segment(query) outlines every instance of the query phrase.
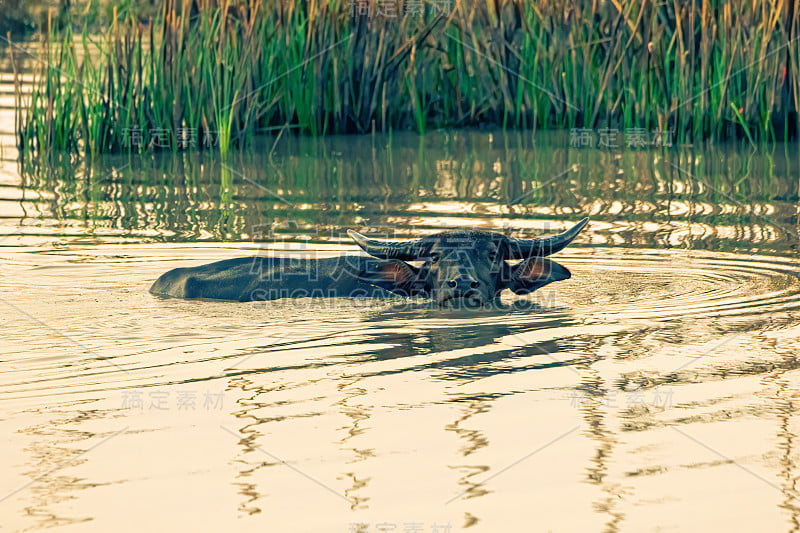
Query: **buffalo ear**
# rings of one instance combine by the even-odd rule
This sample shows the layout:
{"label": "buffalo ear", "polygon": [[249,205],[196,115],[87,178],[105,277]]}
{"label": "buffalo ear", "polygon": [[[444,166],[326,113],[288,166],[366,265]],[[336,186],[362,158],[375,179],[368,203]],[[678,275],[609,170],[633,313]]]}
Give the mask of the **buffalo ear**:
{"label": "buffalo ear", "polygon": [[527,294],[552,282],[571,278],[571,272],[565,267],[551,260],[541,257],[535,257],[520,262],[512,267],[510,280],[506,287],[510,289],[515,293],[521,295]]}
{"label": "buffalo ear", "polygon": [[412,266],[400,260],[388,260],[384,261],[377,261],[369,264],[367,268],[359,273],[359,279],[365,282],[379,287],[394,293],[406,296],[412,296],[420,294],[424,291],[424,280],[420,279],[420,269]]}

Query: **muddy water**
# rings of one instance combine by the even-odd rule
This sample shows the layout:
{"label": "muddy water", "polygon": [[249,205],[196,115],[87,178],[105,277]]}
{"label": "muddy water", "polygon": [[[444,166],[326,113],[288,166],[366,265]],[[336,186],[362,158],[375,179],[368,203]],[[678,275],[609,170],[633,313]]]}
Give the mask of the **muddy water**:
{"label": "muddy water", "polygon": [[[0,437],[0,526],[4,532],[57,528],[67,531],[640,531],[661,530],[795,531],[799,530],[800,293],[797,256],[798,149],[790,144],[759,151],[745,146],[629,150],[570,147],[569,134],[470,132],[310,139],[268,139],[224,162],[207,154],[110,156],[93,163],[20,166],[6,127],[0,190]],[[146,291],[165,269],[255,253],[322,256],[357,252],[345,228],[402,239],[450,228],[479,228],[527,237],[561,230],[587,214],[590,227],[557,258],[574,276],[521,299],[505,294],[502,307],[488,310],[439,310],[420,302],[305,299],[252,304],[164,300]]]}

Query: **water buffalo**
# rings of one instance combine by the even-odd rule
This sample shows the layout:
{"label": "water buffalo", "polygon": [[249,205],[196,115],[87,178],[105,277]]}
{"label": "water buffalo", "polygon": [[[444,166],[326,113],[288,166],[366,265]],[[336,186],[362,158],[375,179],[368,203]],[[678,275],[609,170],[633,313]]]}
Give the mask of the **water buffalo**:
{"label": "water buffalo", "polygon": [[[378,297],[392,295],[417,296],[435,299],[440,305],[458,303],[470,306],[477,306],[493,302],[506,287],[517,294],[527,294],[551,282],[571,278],[568,268],[544,257],[564,248],[579,234],[589,220],[585,218],[566,232],[548,237],[529,239],[515,239],[493,232],[458,230],[442,232],[416,240],[399,242],[371,239],[349,229],[348,234],[369,256],[345,256],[326,258],[249,257],[225,260],[190,268],[176,268],[160,276],[150,289],[153,294],[172,297],[248,301],[315,296]],[[422,262],[418,267],[405,261]],[[506,261],[520,260],[513,265]]]}

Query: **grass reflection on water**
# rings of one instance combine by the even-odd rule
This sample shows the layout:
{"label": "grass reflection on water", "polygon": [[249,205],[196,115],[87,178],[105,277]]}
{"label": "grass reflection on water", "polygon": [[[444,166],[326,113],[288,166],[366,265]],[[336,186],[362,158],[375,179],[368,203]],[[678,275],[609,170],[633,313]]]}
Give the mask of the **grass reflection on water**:
{"label": "grass reflection on water", "polygon": [[66,164],[23,169],[24,210],[55,234],[62,223],[64,237],[74,233],[152,241],[308,240],[315,242],[340,239],[341,228],[358,227],[406,238],[443,227],[470,226],[529,234],[552,220],[591,215],[602,244],[657,247],[686,247],[725,251],[756,251],[788,253],[797,241],[796,226],[799,167],[796,150],[782,145],[771,151],[754,151],[731,146],[661,150],[601,150],[570,148],[565,134],[462,131],[412,135],[341,136],[318,139],[287,136],[274,145],[265,138],[255,149],[223,159],[208,153],[153,154],[103,157],[93,164]]}

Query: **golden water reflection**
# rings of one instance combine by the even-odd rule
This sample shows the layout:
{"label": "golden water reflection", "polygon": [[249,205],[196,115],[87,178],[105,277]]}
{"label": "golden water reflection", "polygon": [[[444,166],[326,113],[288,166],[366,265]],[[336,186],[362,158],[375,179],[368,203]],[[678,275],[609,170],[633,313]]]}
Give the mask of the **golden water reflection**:
{"label": "golden water reflection", "polygon": [[[798,531],[797,453],[800,334],[800,280],[797,259],[797,150],[751,152],[721,148],[616,153],[570,149],[556,137],[460,131],[416,136],[281,140],[271,158],[256,150],[223,162],[207,154],[112,156],[95,163],[21,169],[6,161],[0,198],[0,301],[4,334],[0,349],[0,432],[6,440],[0,466],[0,525],[11,531],[64,527],[106,530],[226,529],[292,531],[376,531],[379,524],[404,528],[450,523],[453,530],[645,531],[657,528]],[[254,253],[319,254],[356,253],[341,232],[348,227],[400,237],[432,233],[444,227],[477,227],[526,235],[560,230],[586,213],[593,221],[575,244],[557,255],[574,277],[521,298],[508,295],[496,309],[460,311],[436,309],[416,301],[301,300],[251,304],[162,300],[147,294],[148,285],[165,269]]]}

